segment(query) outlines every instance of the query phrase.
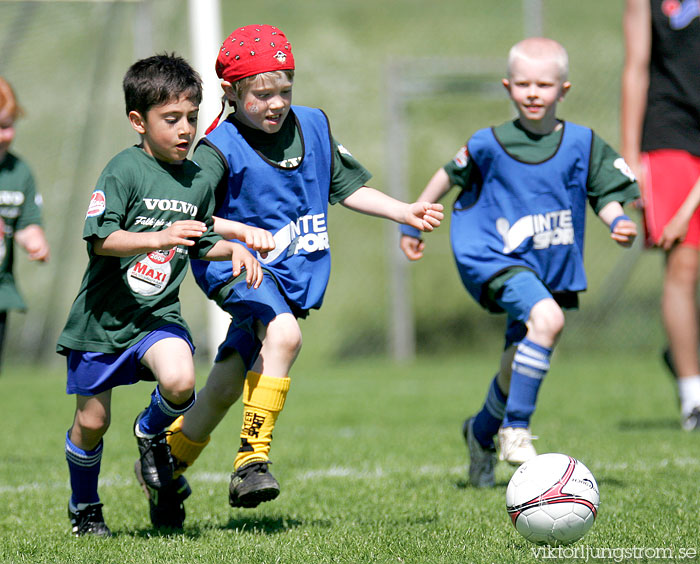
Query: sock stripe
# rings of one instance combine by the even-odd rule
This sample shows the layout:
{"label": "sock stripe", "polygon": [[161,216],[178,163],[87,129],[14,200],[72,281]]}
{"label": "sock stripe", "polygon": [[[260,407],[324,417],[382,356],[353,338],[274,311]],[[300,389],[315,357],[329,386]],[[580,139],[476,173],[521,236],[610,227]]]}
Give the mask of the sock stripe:
{"label": "sock stripe", "polygon": [[538,369],[528,367],[524,365],[513,363],[513,371],[517,371],[520,375],[526,376],[532,379],[541,380],[545,377],[546,371]]}
{"label": "sock stripe", "polygon": [[535,410],[538,392],[542,382],[548,371],[550,366],[551,349],[538,345],[525,338],[517,347],[512,366],[511,382],[503,425],[515,427],[528,427],[531,417]]}
{"label": "sock stripe", "polygon": [[534,369],[541,370],[545,371],[549,369],[550,363],[548,359],[543,359],[535,358],[522,354],[518,350],[514,357],[513,363],[516,364],[526,366]]}
{"label": "sock stripe", "polygon": [[94,451],[85,451],[75,446],[67,437],[65,445],[65,454],[68,461],[78,466],[86,468],[94,466],[100,462],[101,460],[103,448],[103,442],[101,441]]}
{"label": "sock stripe", "polygon": [[176,408],[161,395],[158,385],[155,389],[157,404],[161,411],[167,416],[176,418],[188,411],[194,404],[196,400],[196,392],[193,391],[191,398],[186,403]]}
{"label": "sock stripe", "polygon": [[535,344],[530,341],[524,340],[518,345],[517,350],[519,352],[535,358],[538,358],[543,360],[548,359],[551,354],[551,350],[540,346]]}

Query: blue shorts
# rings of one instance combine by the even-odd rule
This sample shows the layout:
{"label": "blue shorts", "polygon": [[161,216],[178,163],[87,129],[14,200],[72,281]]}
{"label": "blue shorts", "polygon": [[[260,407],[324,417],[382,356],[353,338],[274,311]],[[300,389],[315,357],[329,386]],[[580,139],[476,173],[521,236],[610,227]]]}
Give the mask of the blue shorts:
{"label": "blue shorts", "polygon": [[119,353],[105,353],[75,350],[69,350],[67,356],[67,384],[66,393],[87,396],[95,395],[118,386],[134,384],[140,381],[154,381],[155,379],[151,371],[140,362],[142,358],[151,346],[162,339],[176,337],[185,340],[194,354],[194,347],[187,331],[179,325],[168,325],[151,332],[133,346]]}
{"label": "blue shorts", "polygon": [[544,284],[533,272],[524,271],[515,275],[504,283],[503,290],[495,300],[497,304],[503,308],[508,315],[505,336],[505,348],[518,343],[524,339],[527,333],[526,322],[529,318],[532,307],[541,300],[554,297]]}
{"label": "blue shorts", "polygon": [[247,287],[245,280],[233,284],[227,294],[219,303],[220,307],[233,317],[224,340],[218,349],[215,363],[223,360],[235,352],[240,355],[247,369],[251,368],[257,358],[262,344],[257,335],[256,326],[257,321],[266,326],[277,316],[283,313],[290,313],[296,317],[302,317],[307,313],[300,310],[288,302],[272,276],[265,274],[261,285],[256,289]]}

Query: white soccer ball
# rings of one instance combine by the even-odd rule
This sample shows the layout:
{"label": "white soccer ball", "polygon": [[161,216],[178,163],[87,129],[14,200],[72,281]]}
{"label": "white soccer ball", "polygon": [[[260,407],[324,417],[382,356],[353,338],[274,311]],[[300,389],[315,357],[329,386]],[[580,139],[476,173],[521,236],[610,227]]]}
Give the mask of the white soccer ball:
{"label": "white soccer ball", "polygon": [[537,456],[521,465],[515,472],[508,485],[506,492],[506,508],[517,531],[528,540],[536,544],[565,545],[575,542],[584,536],[592,526],[595,520],[600,499],[598,485],[593,475],[583,463],[565,454],[549,453]]}

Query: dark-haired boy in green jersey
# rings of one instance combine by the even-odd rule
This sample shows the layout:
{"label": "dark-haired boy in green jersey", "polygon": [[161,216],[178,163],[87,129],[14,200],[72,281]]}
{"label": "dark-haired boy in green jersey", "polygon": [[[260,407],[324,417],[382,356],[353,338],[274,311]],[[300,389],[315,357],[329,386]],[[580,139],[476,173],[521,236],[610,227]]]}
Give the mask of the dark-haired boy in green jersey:
{"label": "dark-haired boy in green jersey", "polygon": [[[112,159],[101,174],[89,204],[83,232],[90,261],[56,350],[67,357],[68,376],[67,393],[77,395],[74,421],[66,435],[65,446],[72,491],[68,510],[74,535],[110,536],[104,520],[97,488],[105,432],[109,426],[112,388],[145,380],[157,380],[150,403],[135,420],[134,431],[141,454],[136,466],[137,476],[151,499],[162,486],[172,483],[173,463],[165,436],[166,427],[195,404],[195,372],[192,356],[194,349],[188,327],[181,315],[178,294],[190,257],[212,260],[232,260],[232,276],[238,276],[245,268],[247,285],[257,287],[263,279],[260,263],[243,246],[224,240],[213,231],[213,195],[201,178],[199,166],[185,159],[195,137],[202,80],[185,60],[174,55],[159,55],[135,62],[124,77],[126,111],[132,127],[141,137],[140,145],[126,149]],[[180,504],[167,512],[171,516],[183,508]],[[166,525],[166,519],[155,519],[151,520]]]}

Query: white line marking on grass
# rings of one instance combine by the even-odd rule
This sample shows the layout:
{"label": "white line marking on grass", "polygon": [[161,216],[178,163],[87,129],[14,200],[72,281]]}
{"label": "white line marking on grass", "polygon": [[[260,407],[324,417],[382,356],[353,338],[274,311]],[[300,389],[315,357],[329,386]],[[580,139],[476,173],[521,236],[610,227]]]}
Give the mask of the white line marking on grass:
{"label": "white line marking on grass", "polygon": [[[665,458],[654,461],[644,461],[640,460],[596,463],[589,465],[596,476],[601,472],[616,472],[628,470],[645,473],[672,468],[687,469],[700,468],[700,458],[684,456]],[[362,469],[334,465],[329,467],[292,473],[290,478],[302,481],[306,481],[322,478],[335,478],[361,480],[369,478],[381,478],[408,472],[406,468],[387,469],[379,467]],[[69,492],[69,483],[67,479],[65,481],[37,482],[15,485],[0,485],[0,494],[20,494],[28,492],[40,492],[48,490],[64,489]],[[209,484],[229,483],[231,472],[195,472],[188,472],[188,477],[192,483]],[[100,476],[100,487],[128,488],[139,487],[134,477],[117,473]],[[446,471],[442,465],[425,465],[410,471],[415,475],[433,475]],[[463,464],[447,470],[453,474],[462,474],[466,468]]]}
{"label": "white line marking on grass", "polygon": [[357,479],[376,478],[382,477],[395,472],[389,472],[378,467],[371,469],[359,470],[355,468],[342,467],[338,466],[332,466],[329,468],[305,471],[297,475],[297,479],[304,481],[325,477],[330,478],[353,478]]}
{"label": "white line marking on grass", "polygon": [[610,463],[592,463],[589,467],[594,470],[599,471],[610,471],[631,470],[637,472],[647,472],[658,470],[666,469],[670,467],[681,468],[691,468],[700,466],[700,459],[693,457],[675,457],[671,458],[665,458],[650,462],[641,460],[612,462]]}

